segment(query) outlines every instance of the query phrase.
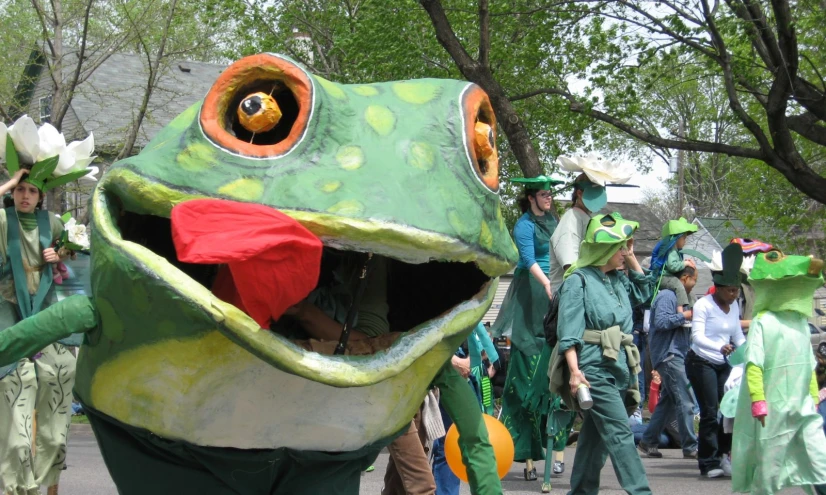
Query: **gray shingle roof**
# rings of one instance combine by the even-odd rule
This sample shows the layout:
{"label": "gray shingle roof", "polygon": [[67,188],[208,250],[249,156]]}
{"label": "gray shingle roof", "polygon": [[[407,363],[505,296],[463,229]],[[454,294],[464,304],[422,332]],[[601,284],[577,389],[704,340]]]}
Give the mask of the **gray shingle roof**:
{"label": "gray shingle roof", "polygon": [[[132,119],[137,113],[144,94],[148,76],[146,61],[136,54],[120,53],[110,56],[78,89],[71,105],[86,132],[94,132],[97,149],[118,146],[122,143]],[[185,61],[173,61],[166,66],[149,102],[148,109],[137,138],[136,147],[142,147],[162,128],[187,108],[204,97],[226,65],[209,63]],[[180,68],[189,68],[188,73]]]}

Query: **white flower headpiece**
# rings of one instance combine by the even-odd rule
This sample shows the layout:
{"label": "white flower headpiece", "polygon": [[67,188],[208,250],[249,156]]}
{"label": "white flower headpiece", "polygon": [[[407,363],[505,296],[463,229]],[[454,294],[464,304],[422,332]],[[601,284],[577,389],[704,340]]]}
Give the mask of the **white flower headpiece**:
{"label": "white flower headpiece", "polygon": [[555,162],[564,170],[570,172],[583,172],[593,184],[604,186],[609,183],[625,184],[635,173],[634,168],[627,164],[621,164],[609,161],[598,155],[589,155],[580,157],[573,157],[559,156]]}
{"label": "white flower headpiece", "polygon": [[44,191],[60,186],[75,180],[96,182],[95,176],[99,171],[98,167],[88,166],[96,157],[91,155],[94,151],[94,138],[91,133],[84,141],[76,141],[66,144],[64,136],[51,124],[45,124],[38,129],[34,121],[25,114],[7,129],[6,124],[0,123],[0,159],[4,159],[9,173],[13,174],[23,165],[31,165],[31,171],[25,180],[33,184]]}

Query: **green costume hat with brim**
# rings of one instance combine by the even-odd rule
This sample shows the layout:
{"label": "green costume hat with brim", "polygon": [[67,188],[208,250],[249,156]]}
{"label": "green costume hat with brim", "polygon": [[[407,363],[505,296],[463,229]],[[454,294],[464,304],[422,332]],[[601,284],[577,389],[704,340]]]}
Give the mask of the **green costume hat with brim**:
{"label": "green costume hat with brim", "polygon": [[712,278],[715,285],[721,286],[740,287],[742,280],[740,273],[740,269],[743,259],[743,254],[742,247],[738,244],[729,244],[722,252],[722,271],[714,273]]}
{"label": "green costume hat with brim", "polygon": [[764,311],[795,311],[809,318],[812,313],[812,303],[814,292],[824,285],[823,269],[824,265],[823,261],[812,257],[795,255],[784,255],[780,250],[773,250],[766,253],[758,253],[749,277],[749,283],[755,288],[755,312]]}
{"label": "green costume hat with brim", "polygon": [[513,178],[508,180],[513,183],[523,184],[526,189],[539,190],[550,190],[552,186],[563,184],[564,182],[541,174],[540,176],[528,178]]}
{"label": "green costume hat with brim", "polygon": [[575,263],[566,271],[564,277],[566,278],[578,268],[589,266],[604,266],[619,249],[626,246],[628,242],[639,227],[639,222],[625,220],[618,212],[605,215],[595,215],[589,222],[587,229],[580,246],[579,257]]}
{"label": "green costume hat with brim", "polygon": [[698,231],[698,226],[687,221],[683,216],[676,220],[670,220],[663,225],[661,234],[662,238],[666,238],[686,234],[690,234]]}

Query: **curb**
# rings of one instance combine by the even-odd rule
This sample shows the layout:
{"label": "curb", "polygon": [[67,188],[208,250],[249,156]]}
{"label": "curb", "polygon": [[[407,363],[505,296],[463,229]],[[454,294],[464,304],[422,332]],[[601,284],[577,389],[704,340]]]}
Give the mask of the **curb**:
{"label": "curb", "polygon": [[69,431],[71,435],[78,434],[85,434],[89,435],[94,434],[90,424],[71,424]]}

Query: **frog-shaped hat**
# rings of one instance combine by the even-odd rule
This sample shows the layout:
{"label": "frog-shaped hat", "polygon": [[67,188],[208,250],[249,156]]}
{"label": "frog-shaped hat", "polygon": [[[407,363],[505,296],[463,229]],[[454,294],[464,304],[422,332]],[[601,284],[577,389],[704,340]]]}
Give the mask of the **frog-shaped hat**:
{"label": "frog-shaped hat", "polygon": [[824,285],[823,269],[825,264],[822,260],[808,256],[786,255],[779,250],[775,249],[766,253],[758,254],[749,277],[749,283],[755,288],[755,312],[764,311],[795,311],[803,314],[807,317],[811,316],[813,295],[816,290]]}
{"label": "frog-shaped hat", "polygon": [[595,215],[589,222],[587,229],[580,246],[579,257],[565,273],[565,279],[578,268],[589,266],[604,266],[612,256],[630,240],[639,227],[639,223],[634,221],[624,219],[618,212],[605,215]]}

